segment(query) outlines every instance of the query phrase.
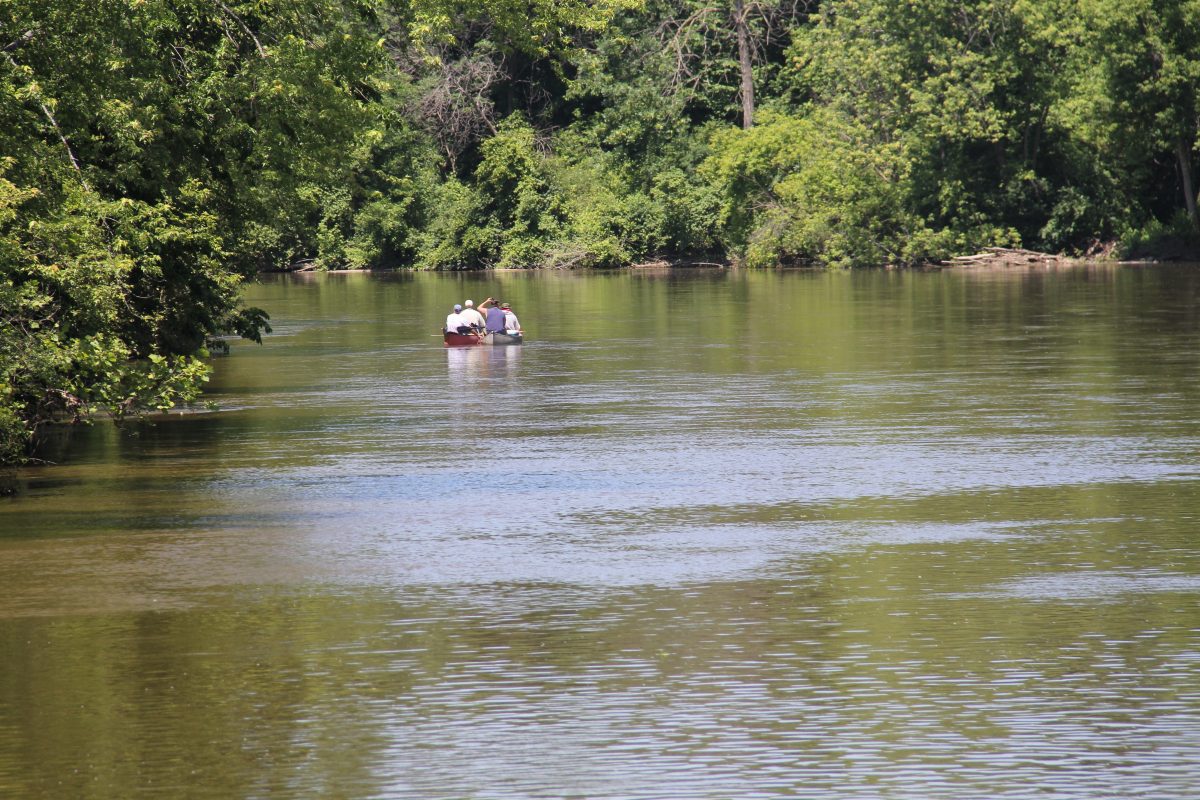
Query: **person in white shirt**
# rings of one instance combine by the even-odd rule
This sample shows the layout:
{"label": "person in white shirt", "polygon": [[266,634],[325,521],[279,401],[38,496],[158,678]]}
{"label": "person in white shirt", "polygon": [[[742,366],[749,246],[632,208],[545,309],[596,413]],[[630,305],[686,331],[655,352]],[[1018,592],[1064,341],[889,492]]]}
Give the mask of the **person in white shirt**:
{"label": "person in white shirt", "polygon": [[455,303],[452,313],[447,316],[444,329],[448,332],[465,332],[470,329],[467,324],[463,321],[461,314],[462,306]]}
{"label": "person in white shirt", "polygon": [[468,299],[463,303],[464,307],[460,315],[460,319],[466,324],[475,329],[481,331],[485,325],[485,321],[483,315],[475,309],[472,300]]}
{"label": "person in white shirt", "polygon": [[501,309],[504,313],[505,331],[508,332],[521,333],[521,327],[518,318],[511,310],[509,303],[501,303]]}

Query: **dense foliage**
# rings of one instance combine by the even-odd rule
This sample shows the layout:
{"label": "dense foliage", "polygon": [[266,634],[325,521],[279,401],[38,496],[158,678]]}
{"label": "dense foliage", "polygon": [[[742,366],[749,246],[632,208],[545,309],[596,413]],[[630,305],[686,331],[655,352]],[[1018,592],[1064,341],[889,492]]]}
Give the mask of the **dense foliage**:
{"label": "dense foliage", "polygon": [[346,153],[377,136],[379,92],[374,86],[387,60],[370,34],[378,23],[368,4],[295,0],[286,4],[185,1],[10,0],[0,8],[0,364],[0,460],[19,456],[41,422],[81,418],[99,406],[118,416],[195,399],[207,373],[206,350],[225,332],[257,337],[265,325],[264,312],[238,307],[238,284],[247,274],[308,253],[333,198],[353,179]]}
{"label": "dense foliage", "polygon": [[120,415],[195,400],[207,371],[205,357],[226,333],[256,338],[266,325],[265,311],[239,307],[238,283],[261,270],[302,267],[614,267],[649,259],[721,259],[753,266],[792,263],[853,266],[920,263],[988,245],[1016,245],[1074,253],[1195,253],[1197,229],[1195,162],[1200,101],[1200,0],[683,0],[9,0],[0,7],[0,461],[19,458],[41,422],[85,417],[95,407]]}

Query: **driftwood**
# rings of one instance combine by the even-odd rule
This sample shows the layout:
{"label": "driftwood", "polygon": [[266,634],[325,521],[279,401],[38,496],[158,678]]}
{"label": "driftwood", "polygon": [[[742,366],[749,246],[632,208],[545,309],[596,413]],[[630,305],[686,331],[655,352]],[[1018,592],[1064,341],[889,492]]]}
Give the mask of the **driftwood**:
{"label": "driftwood", "polygon": [[647,270],[656,269],[697,268],[717,268],[724,269],[729,267],[728,263],[724,262],[697,260],[670,260],[661,259],[657,260],[630,264],[628,269],[643,269]]}
{"label": "driftwood", "polygon": [[986,266],[995,266],[1062,265],[1073,263],[1074,259],[1066,256],[1014,248],[988,247],[981,252],[973,255],[955,257],[942,264],[949,266],[965,267]]}
{"label": "driftwood", "polygon": [[300,272],[307,272],[316,271],[318,266],[315,258],[303,258],[292,262],[286,266],[266,271],[287,273]]}

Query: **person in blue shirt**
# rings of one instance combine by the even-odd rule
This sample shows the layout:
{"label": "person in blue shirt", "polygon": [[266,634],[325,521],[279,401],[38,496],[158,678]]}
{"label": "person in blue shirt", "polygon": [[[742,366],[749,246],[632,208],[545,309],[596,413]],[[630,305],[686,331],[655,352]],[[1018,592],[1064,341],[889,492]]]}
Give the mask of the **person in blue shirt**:
{"label": "person in blue shirt", "polygon": [[479,304],[479,309],[486,309],[485,330],[490,333],[503,332],[506,328],[506,315],[496,302],[493,297],[489,297]]}

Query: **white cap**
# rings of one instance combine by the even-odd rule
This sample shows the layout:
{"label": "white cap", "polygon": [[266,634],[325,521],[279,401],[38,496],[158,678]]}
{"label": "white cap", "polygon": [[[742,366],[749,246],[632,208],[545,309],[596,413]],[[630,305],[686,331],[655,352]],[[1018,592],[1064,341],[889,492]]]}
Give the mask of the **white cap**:
{"label": "white cap", "polygon": [[473,301],[468,299],[469,300],[465,300],[464,305],[466,307],[473,307]]}

